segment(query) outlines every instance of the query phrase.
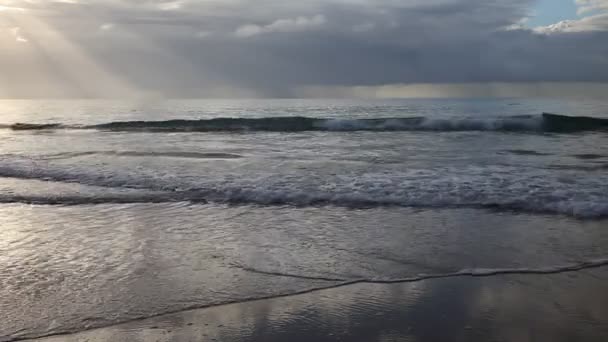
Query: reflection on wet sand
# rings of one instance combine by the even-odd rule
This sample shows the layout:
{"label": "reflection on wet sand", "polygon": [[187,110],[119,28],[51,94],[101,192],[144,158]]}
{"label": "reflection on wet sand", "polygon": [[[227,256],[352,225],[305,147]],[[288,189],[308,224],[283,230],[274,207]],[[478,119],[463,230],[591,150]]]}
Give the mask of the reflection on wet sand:
{"label": "reflection on wet sand", "polygon": [[[127,331],[140,339],[172,330],[167,339],[188,341],[194,332],[220,336],[224,340],[275,340],[306,338],[312,334],[320,340],[334,337],[380,339],[376,334],[417,337],[423,340],[437,338],[437,334],[457,335],[455,331],[467,326],[487,332],[492,320],[477,326],[472,318],[490,307],[498,307],[495,331],[511,326],[509,315],[530,316],[511,311],[527,306],[509,298],[495,304],[498,299],[520,293],[524,304],[538,292],[547,299],[538,303],[538,317],[551,317],[554,307],[543,308],[555,298],[566,298],[568,310],[580,307],[589,310],[603,294],[585,288],[586,284],[602,285],[602,281],[589,276],[579,283],[563,275],[494,276],[482,279],[454,275],[464,269],[476,274],[510,270],[525,272],[537,270],[564,270],[564,266],[592,263],[604,259],[608,236],[604,221],[580,221],[550,216],[535,216],[472,210],[420,210],[397,208],[350,210],[340,208],[257,208],[176,203],[84,206],[38,206],[6,205],[0,208],[0,332],[0,341],[37,337],[101,327],[196,308],[292,294],[339,285],[342,281],[418,279],[431,275],[454,277],[392,285],[362,284],[306,295],[217,308],[176,316],[184,322],[169,322],[166,330],[127,327]],[[97,340],[132,340],[121,327],[94,332]],[[208,315],[220,316],[224,327],[211,329],[203,324],[216,321]],[[511,287],[512,279],[526,283]],[[597,294],[597,298],[583,299],[588,293]],[[579,269],[569,275],[589,274]],[[569,310],[562,320],[572,320]],[[152,326],[159,325],[159,319],[151,319]],[[404,324],[412,329],[400,330]]]}
{"label": "reflection on wet sand", "polygon": [[393,285],[359,284],[290,297],[228,305],[179,313],[66,336],[58,336],[40,340],[44,342],[107,341],[285,341],[295,342],[320,341],[518,341],[602,341],[608,334],[608,292],[604,291],[608,278],[608,268],[604,268],[552,275],[516,275],[479,278],[467,277],[431,280]]}

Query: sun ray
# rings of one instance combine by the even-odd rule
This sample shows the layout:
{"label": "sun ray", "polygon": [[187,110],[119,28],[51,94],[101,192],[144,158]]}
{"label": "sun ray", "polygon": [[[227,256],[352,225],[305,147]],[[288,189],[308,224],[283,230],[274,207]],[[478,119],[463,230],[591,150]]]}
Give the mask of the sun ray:
{"label": "sun ray", "polygon": [[104,67],[82,48],[68,39],[65,35],[47,23],[39,17],[25,10],[17,12],[12,11],[6,13],[14,25],[12,32],[17,43],[26,43],[30,45],[33,52],[37,54],[54,69],[53,72],[63,76],[62,81],[67,82],[72,88],[76,88],[81,95],[87,97],[129,97],[138,96],[139,92],[137,88],[131,85],[128,81]]}

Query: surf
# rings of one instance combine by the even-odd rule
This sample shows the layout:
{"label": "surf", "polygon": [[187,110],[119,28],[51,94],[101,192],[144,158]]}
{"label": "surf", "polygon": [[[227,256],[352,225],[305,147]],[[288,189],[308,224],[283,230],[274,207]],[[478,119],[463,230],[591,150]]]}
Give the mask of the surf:
{"label": "surf", "polygon": [[488,131],[504,132],[553,133],[571,133],[591,131],[608,131],[608,119],[582,116],[570,116],[547,113],[540,115],[527,115],[496,117],[482,117],[476,118],[466,117],[458,118],[406,117],[374,118],[318,118],[298,116],[288,116],[253,118],[235,118],[225,117],[193,120],[179,119],[156,121],[119,121],[90,125],[66,125],[59,123],[38,124],[34,123],[20,123],[0,126],[15,131],[65,130],[78,129],[118,132],[182,133],[195,132],[235,132],[239,133],[254,132],[308,132],[312,131],[331,132],[356,132],[360,131],[377,132],[401,132],[414,131],[437,132]]}

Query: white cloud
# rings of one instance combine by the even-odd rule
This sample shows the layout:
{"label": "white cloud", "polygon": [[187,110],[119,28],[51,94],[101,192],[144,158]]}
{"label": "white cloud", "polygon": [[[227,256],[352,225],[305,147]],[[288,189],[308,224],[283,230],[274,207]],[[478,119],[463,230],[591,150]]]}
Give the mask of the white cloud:
{"label": "white cloud", "polygon": [[263,28],[261,26],[255,25],[245,25],[240,27],[235,31],[235,35],[239,37],[250,37],[259,34],[263,32]]}
{"label": "white cloud", "polygon": [[525,18],[522,18],[518,21],[517,22],[507,26],[502,29],[506,31],[519,30],[523,30],[527,28],[527,23],[529,20],[529,18],[527,17],[523,17]]}
{"label": "white cloud", "polygon": [[5,11],[16,11],[21,12],[25,11],[25,9],[20,7],[8,6],[4,5],[0,5],[0,12]]}
{"label": "white cloud", "polygon": [[535,31],[539,33],[550,34],[554,33],[569,32],[603,31],[608,30],[608,13],[591,16],[576,20],[566,20],[550,25],[536,28]]}
{"label": "white cloud", "polygon": [[115,28],[115,25],[112,23],[104,23],[98,28],[102,31],[109,31]]}
{"label": "white cloud", "polygon": [[576,3],[578,7],[578,11],[579,15],[581,14],[588,13],[593,11],[602,10],[607,10],[608,8],[608,0],[576,0]]}
{"label": "white cloud", "polygon": [[565,20],[551,25],[534,28],[534,31],[538,33],[549,34],[559,33],[576,32],[606,31],[608,31],[608,13],[605,13],[586,17],[576,20]]}
{"label": "white cloud", "polygon": [[174,1],[169,1],[158,4],[158,8],[161,10],[165,11],[169,11],[181,9],[184,4],[184,0],[178,0]]}
{"label": "white cloud", "polygon": [[28,39],[23,36],[21,32],[21,28],[19,27],[15,27],[10,29],[11,33],[15,39],[16,42],[21,43],[27,43],[28,41]]}
{"label": "white cloud", "polygon": [[[292,89],[308,85],[331,86],[372,86],[384,84],[410,83],[583,81],[588,82],[608,82],[608,29],[606,12],[601,11],[607,1],[578,1],[583,13],[578,19],[543,28],[545,35],[534,34],[521,20],[529,15],[536,0],[186,0],[0,0],[0,6],[25,9],[0,12],[0,63],[0,74],[11,82],[5,82],[5,96],[52,96],[58,88],[73,96],[90,96],[115,92],[116,87],[105,85],[120,83],[170,96],[195,96],[218,93],[241,94],[227,89],[255,89],[260,96],[293,96]],[[120,80],[89,84],[80,80],[80,75],[86,75],[92,63]],[[74,54],[81,63],[65,63],[74,58]],[[73,75],[63,73],[66,64]]]}
{"label": "white cloud", "polygon": [[324,15],[317,15],[310,17],[301,16],[296,18],[280,19],[273,22],[267,25],[262,26],[253,24],[241,26],[234,32],[237,37],[245,38],[265,33],[280,32],[296,32],[312,30],[322,26],[326,23],[326,19]]}
{"label": "white cloud", "polygon": [[579,19],[569,20],[565,20],[546,26],[538,27],[534,29],[537,33],[552,34],[566,32],[604,31],[608,31],[608,0],[576,0],[576,4],[578,7],[577,13],[582,17]]}

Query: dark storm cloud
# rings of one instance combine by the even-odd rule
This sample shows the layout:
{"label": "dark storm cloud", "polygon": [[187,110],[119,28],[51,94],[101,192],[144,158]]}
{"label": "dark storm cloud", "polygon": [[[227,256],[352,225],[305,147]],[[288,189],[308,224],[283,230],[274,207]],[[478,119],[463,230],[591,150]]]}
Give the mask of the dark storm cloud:
{"label": "dark storm cloud", "polygon": [[[535,30],[521,27],[521,21],[531,12],[532,0],[312,0],[308,1],[248,0],[200,0],[164,1],[142,0],[28,2],[15,0],[6,5],[24,8],[23,12],[9,11],[15,19],[6,26],[16,29],[29,46],[45,33],[35,32],[17,19],[29,15],[45,23],[108,72],[117,75],[134,88],[181,96],[217,95],[222,92],[262,96],[289,96],[303,86],[364,86],[404,83],[588,81],[608,82],[608,26],[601,13]],[[597,12],[606,2],[583,2],[581,9],[594,5]],[[0,57],[1,69],[10,63]]]}

